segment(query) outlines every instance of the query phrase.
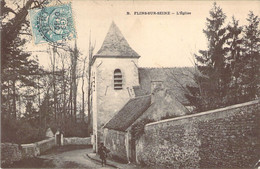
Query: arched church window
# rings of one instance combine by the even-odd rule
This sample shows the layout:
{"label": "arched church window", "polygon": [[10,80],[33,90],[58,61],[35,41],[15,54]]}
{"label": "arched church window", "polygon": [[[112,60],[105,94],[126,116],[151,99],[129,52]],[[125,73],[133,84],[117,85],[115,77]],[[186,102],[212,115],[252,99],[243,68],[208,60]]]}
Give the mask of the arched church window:
{"label": "arched church window", "polygon": [[117,90],[121,90],[122,88],[122,80],[123,82],[122,78],[122,74],[120,69],[116,69],[114,72],[114,89]]}

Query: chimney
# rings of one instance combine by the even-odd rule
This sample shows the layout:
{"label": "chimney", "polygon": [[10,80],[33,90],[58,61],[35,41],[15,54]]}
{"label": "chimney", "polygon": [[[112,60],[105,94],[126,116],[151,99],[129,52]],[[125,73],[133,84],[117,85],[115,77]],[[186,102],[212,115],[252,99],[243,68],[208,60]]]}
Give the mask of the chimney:
{"label": "chimney", "polygon": [[151,99],[151,103],[153,103],[157,100],[161,100],[164,95],[164,86],[163,81],[151,81],[151,97],[152,95]]}

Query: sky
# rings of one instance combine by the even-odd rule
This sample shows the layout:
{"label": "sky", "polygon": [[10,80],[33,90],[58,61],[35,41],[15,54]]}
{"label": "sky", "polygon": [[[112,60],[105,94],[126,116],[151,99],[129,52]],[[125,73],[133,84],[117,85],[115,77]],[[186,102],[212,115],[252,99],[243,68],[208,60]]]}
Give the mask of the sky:
{"label": "sky", "polygon": [[[88,55],[88,51],[90,32],[92,41],[95,45],[94,55],[99,50],[110,26],[113,20],[117,25],[132,48],[140,55],[139,64],[140,67],[174,67],[193,66],[193,54],[198,52],[201,49],[206,49],[207,45],[207,41],[203,31],[206,27],[206,19],[209,15],[209,11],[212,7],[214,1],[126,1],[90,1],[76,0],[72,2],[72,7],[75,27],[77,32],[77,44],[83,56]],[[217,1],[227,16],[225,25],[230,22],[233,15],[239,20],[240,25],[247,24],[246,19],[250,10],[260,17],[260,1]],[[162,12],[170,11],[172,15],[134,15],[134,12]],[[38,53],[41,65],[48,65],[48,60],[46,54]],[[31,44],[30,50],[38,50],[47,46],[45,45],[37,45]],[[176,15],[180,11],[192,13],[189,15]],[[126,15],[128,11],[132,15]]]}

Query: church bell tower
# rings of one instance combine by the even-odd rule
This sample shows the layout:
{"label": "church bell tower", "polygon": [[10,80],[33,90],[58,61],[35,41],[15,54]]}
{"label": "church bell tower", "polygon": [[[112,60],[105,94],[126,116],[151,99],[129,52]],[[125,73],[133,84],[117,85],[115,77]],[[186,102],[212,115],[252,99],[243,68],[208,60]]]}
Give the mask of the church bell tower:
{"label": "church bell tower", "polygon": [[139,86],[138,67],[138,59],[141,57],[131,48],[119,29],[113,21],[101,47],[97,54],[93,56],[91,68],[91,97],[90,101],[91,105],[91,120],[93,129],[94,143],[93,147],[96,151],[99,143],[103,141],[103,134],[102,127],[124,106],[130,98],[134,97],[133,86]]}

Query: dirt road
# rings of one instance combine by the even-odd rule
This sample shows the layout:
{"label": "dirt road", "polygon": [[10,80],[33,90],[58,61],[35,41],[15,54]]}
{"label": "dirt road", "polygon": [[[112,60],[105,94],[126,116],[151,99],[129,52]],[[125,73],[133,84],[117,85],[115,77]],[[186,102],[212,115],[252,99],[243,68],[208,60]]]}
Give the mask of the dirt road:
{"label": "dirt road", "polygon": [[97,169],[101,168],[104,169],[109,169],[113,167],[105,166],[107,167],[102,167],[101,164],[90,159],[85,155],[93,150],[89,149],[79,149],[77,150],[73,150],[60,153],[55,152],[48,154],[39,156],[39,158],[52,161],[52,162],[55,167],[53,168],[86,168],[93,169],[97,168]]}
{"label": "dirt road", "polygon": [[113,167],[105,166],[107,167],[102,167],[100,163],[95,161],[88,158],[86,154],[92,152],[92,149],[88,147],[80,146],[64,146],[62,147],[56,147],[51,150],[48,151],[43,155],[36,157],[28,159],[24,159],[20,161],[7,165],[1,167],[6,168],[76,168],[95,169],[110,169]]}

